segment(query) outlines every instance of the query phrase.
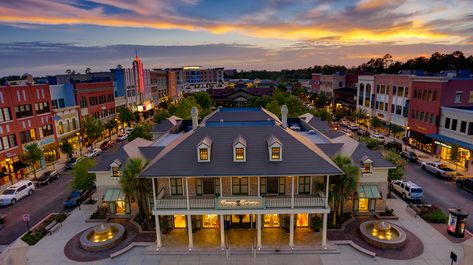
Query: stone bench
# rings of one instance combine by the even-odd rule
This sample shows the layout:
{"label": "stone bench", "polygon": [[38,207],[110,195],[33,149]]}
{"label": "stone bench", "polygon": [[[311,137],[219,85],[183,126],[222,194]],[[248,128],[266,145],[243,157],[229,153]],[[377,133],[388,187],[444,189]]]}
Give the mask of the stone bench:
{"label": "stone bench", "polygon": [[44,228],[46,229],[46,230],[50,235],[58,229],[60,228],[58,227],[62,227],[62,223],[60,223],[55,220],[54,220]]}
{"label": "stone bench", "polygon": [[410,204],[408,206],[407,204],[406,210],[407,212],[415,217],[416,217],[420,214],[421,210],[421,209],[416,206],[417,205]]}

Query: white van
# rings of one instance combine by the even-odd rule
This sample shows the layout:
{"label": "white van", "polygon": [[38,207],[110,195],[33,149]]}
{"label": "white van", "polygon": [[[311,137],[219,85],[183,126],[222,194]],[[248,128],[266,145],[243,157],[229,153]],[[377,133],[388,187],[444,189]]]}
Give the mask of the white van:
{"label": "white van", "polygon": [[397,180],[393,180],[390,185],[392,189],[393,189],[401,194],[401,196],[405,199],[420,200],[424,198],[423,190],[421,187],[414,183],[410,181]]}
{"label": "white van", "polygon": [[35,189],[35,187],[32,181],[26,180],[22,180],[24,181],[20,181],[4,190],[2,194],[0,194],[0,205],[13,205],[18,201],[27,196],[31,195]]}

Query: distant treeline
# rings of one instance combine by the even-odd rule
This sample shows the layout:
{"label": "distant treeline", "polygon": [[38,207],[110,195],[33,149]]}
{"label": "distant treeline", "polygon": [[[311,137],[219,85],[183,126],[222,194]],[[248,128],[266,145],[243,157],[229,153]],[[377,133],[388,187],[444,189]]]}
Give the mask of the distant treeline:
{"label": "distant treeline", "polygon": [[247,79],[253,79],[257,78],[261,79],[282,80],[310,79],[312,73],[332,74],[338,72],[363,72],[376,74],[383,73],[389,73],[393,74],[398,73],[402,70],[423,70],[428,73],[435,74],[445,70],[462,70],[467,69],[473,72],[473,56],[465,57],[462,51],[456,51],[450,54],[444,54],[436,52],[429,57],[420,56],[403,62],[393,60],[391,55],[387,54],[380,58],[372,58],[368,61],[358,66],[349,68],[342,65],[327,65],[321,66],[317,65],[303,69],[291,70],[271,71],[261,70],[241,71],[232,76],[227,76],[228,78]]}

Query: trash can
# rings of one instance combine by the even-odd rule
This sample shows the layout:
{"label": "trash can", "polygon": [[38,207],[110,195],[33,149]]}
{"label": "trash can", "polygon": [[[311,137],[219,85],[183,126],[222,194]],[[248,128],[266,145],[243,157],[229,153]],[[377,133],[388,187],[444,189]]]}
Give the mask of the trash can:
{"label": "trash can", "polygon": [[447,229],[447,233],[452,236],[458,238],[462,238],[464,237],[465,225],[466,218],[468,217],[468,213],[463,211],[459,208],[452,208],[450,209],[449,210],[449,216]]}

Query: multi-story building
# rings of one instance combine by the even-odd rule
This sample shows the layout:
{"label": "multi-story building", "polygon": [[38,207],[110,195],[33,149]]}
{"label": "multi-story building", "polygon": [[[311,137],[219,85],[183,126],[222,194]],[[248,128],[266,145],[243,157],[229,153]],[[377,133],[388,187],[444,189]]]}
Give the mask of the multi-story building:
{"label": "multi-story building", "polygon": [[160,70],[154,69],[156,70],[151,71],[151,75],[152,95],[153,101],[155,104],[159,104],[164,97],[169,95],[168,94],[168,76],[169,74],[164,70]]}
{"label": "multi-story building", "polygon": [[203,68],[200,66],[186,66],[181,68],[177,68],[167,69],[168,71],[172,71],[176,73],[177,84],[179,93],[191,93],[200,91],[204,91],[210,88],[224,88],[224,68]]}
{"label": "multi-story building", "polygon": [[124,69],[125,85],[125,96],[128,108],[133,111],[137,111],[141,112],[148,111],[154,108],[154,103],[152,99],[151,70],[147,69],[144,69],[143,64],[137,54],[133,63],[133,69]]}
{"label": "multi-story building", "polygon": [[429,135],[437,134],[440,123],[441,107],[473,107],[473,97],[471,94],[473,91],[473,79],[469,78],[443,77],[413,77],[410,99],[410,114],[408,119],[409,133],[409,144],[420,150],[433,154],[435,153],[434,140]]}
{"label": "multi-story building", "polygon": [[113,82],[96,82],[94,83],[74,83],[74,89],[75,93],[76,103],[80,108],[79,110],[80,118],[87,116],[91,116],[105,121],[110,119],[115,116],[114,88]]}
{"label": "multi-story building", "polygon": [[79,150],[80,146],[78,133],[80,129],[80,123],[79,106],[75,99],[73,84],[67,83],[66,84],[56,85],[51,85],[50,88],[53,116],[57,139],[59,143],[65,138],[71,144],[75,150]]}
{"label": "multi-story building", "polygon": [[[250,108],[246,109],[222,109],[207,117],[203,123],[197,124],[197,111],[193,109],[193,129],[171,144],[164,148],[141,173],[141,177],[152,179],[154,213],[156,219],[157,247],[162,248],[161,227],[174,229],[185,228],[188,232],[188,244],[186,248],[194,249],[193,230],[198,229],[214,228],[208,232],[216,235],[202,234],[207,238],[214,238],[215,247],[225,247],[225,228],[256,227],[256,244],[259,249],[272,243],[262,236],[262,230],[268,228],[286,228],[289,232],[288,248],[300,246],[294,239],[295,234],[319,239],[317,243],[326,247],[327,215],[330,211],[328,204],[328,186],[330,177],[341,173],[340,169],[318,147],[287,127],[287,115],[280,121],[273,114],[261,109]],[[313,217],[322,220],[321,237],[307,228],[311,226]],[[187,161],[184,165],[179,161]],[[239,232],[238,228],[232,234]]]}
{"label": "multi-story building", "polygon": [[[434,139],[435,149],[435,153],[439,155],[440,159],[451,161],[452,147],[456,145],[458,148],[459,158],[457,161],[453,161],[459,169],[473,174],[473,159],[472,155],[473,151],[473,107],[441,107],[441,115],[438,134],[428,134],[427,136]],[[468,100],[469,102],[473,103],[473,91],[469,91]]]}
{"label": "multi-story building", "polygon": [[[375,100],[375,96],[374,75],[358,75],[356,103],[357,104],[356,108],[364,110],[367,114],[367,118],[374,115]],[[362,121],[365,125],[369,125],[368,119],[362,119]]]}
{"label": "multi-story building", "polygon": [[113,72],[113,71],[109,72],[94,72],[83,74],[69,74],[57,75],[52,78],[48,79],[48,81],[50,85],[63,84],[68,84],[88,82],[102,82],[113,81],[115,80],[115,76]]}
{"label": "multi-story building", "polygon": [[318,93],[323,93],[328,96],[333,97],[334,95],[334,89],[343,88],[345,87],[346,78],[345,74],[338,73],[330,75],[328,75],[317,73],[313,73],[312,76],[312,86],[313,92]]}
{"label": "multi-story building", "polygon": [[179,93],[178,89],[176,72],[174,71],[168,70],[167,72],[166,70],[167,76],[167,96],[168,96],[170,100],[175,100],[179,97]]}
{"label": "multi-story building", "polygon": [[51,97],[48,84],[42,85],[12,86],[6,86],[0,87],[0,164],[2,168],[2,176],[0,179],[0,184],[6,184],[9,180],[22,177],[24,169],[28,166],[19,160],[19,155],[24,151],[24,147],[29,144],[37,144],[43,149],[45,156],[35,167],[44,167],[46,160],[56,160],[58,152],[56,142],[55,129],[53,117],[51,110]]}
{"label": "multi-story building", "polygon": [[[375,97],[375,101],[373,115],[388,123],[392,123],[403,127],[407,125],[407,120],[409,108],[409,92],[411,87],[412,77],[409,75],[388,75],[382,74],[380,75],[375,75],[374,78]],[[370,89],[367,84],[365,88],[365,106],[366,104],[366,98]]]}

